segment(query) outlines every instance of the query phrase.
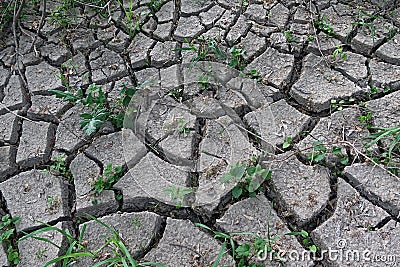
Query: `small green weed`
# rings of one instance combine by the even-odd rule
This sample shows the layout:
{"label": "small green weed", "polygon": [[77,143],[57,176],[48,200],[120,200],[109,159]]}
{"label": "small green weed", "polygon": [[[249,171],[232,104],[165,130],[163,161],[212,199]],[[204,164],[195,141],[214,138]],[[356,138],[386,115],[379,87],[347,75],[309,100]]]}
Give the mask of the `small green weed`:
{"label": "small green weed", "polygon": [[335,156],[339,158],[342,165],[347,165],[349,162],[349,158],[345,155],[343,155],[342,150],[343,149],[337,146],[333,146],[329,151],[328,149],[323,142],[317,141],[312,144],[313,148],[311,154],[306,158],[312,163],[319,163],[323,161],[329,154]]}
{"label": "small green weed", "polygon": [[178,133],[183,135],[188,134],[189,134],[191,130],[189,129],[191,128],[186,127],[189,122],[188,120],[182,119],[178,119]]}
{"label": "small green weed", "polygon": [[122,167],[120,166],[113,168],[113,164],[109,163],[103,172],[102,176],[98,177],[97,179],[92,186],[92,190],[96,195],[100,195],[104,190],[108,190],[112,189],[113,185],[122,177]]}
{"label": "small green weed", "polygon": [[242,71],[245,67],[244,60],[244,56],[246,53],[247,52],[243,49],[240,49],[236,47],[233,47],[228,50],[229,57],[228,66]]}
{"label": "small green weed", "polygon": [[48,172],[54,175],[61,175],[67,178],[69,180],[67,181],[72,181],[73,179],[71,171],[68,169],[65,162],[66,156],[65,154],[61,154],[51,159],[55,162],[42,172]]}
{"label": "small green weed", "polygon": [[376,16],[369,14],[366,13],[360,10],[359,11],[357,17],[357,21],[351,24],[354,26],[357,26],[364,27],[368,28],[371,34],[373,42],[375,41],[375,27],[372,22],[367,21],[373,19],[377,18]]}
{"label": "small green weed", "polygon": [[68,28],[72,23],[76,21],[77,15],[74,10],[75,6],[75,2],[71,0],[66,0],[64,1],[63,1],[58,5],[55,8],[49,15],[48,20],[51,23],[55,24],[64,28]]}
{"label": "small green weed", "polygon": [[247,194],[251,197],[253,197],[258,193],[261,188],[262,183],[271,178],[271,171],[263,169],[258,163],[256,166],[247,166],[244,164],[236,164],[230,169],[229,173],[225,173],[220,180],[223,184],[233,180],[238,184],[232,189],[232,196],[236,199],[240,197],[245,194]]}
{"label": "small green weed", "polygon": [[11,218],[10,214],[7,214],[2,217],[0,224],[0,233],[1,241],[5,246],[7,248],[6,252],[8,261],[15,265],[19,263],[20,260],[18,251],[13,247],[13,243],[15,236],[16,238],[15,231],[15,225],[20,221],[20,217]]}
{"label": "small green weed", "polygon": [[206,60],[209,61],[218,61],[226,64],[230,67],[237,69],[241,71],[245,69],[245,64],[244,55],[247,53],[244,49],[236,47],[235,46],[229,49],[223,46],[218,42],[214,39],[198,39],[199,47],[196,47],[193,43],[186,39],[187,47],[180,48],[176,50],[188,51],[192,51],[198,55],[191,60],[193,65],[197,63],[197,62]]}
{"label": "small green weed", "polygon": [[257,82],[261,82],[262,80],[262,78],[258,71],[259,70],[254,69],[250,69],[248,73],[247,72],[247,77],[249,77],[249,78],[257,80]]}
{"label": "small green weed", "polygon": [[286,136],[285,141],[283,144],[283,149],[289,148],[291,145],[292,141],[293,141],[291,137],[287,137]]}
{"label": "small green weed", "polygon": [[182,97],[184,90],[185,89],[179,88],[174,88],[170,90],[169,91],[167,95],[170,96],[176,100],[178,100],[179,101]]}
{"label": "small green weed", "polygon": [[200,86],[201,91],[203,91],[207,90],[210,86],[210,78],[209,76],[205,74],[201,74],[198,79],[198,83]]}
{"label": "small green weed", "polygon": [[350,98],[347,100],[343,100],[343,99],[338,101],[338,100],[333,99],[330,101],[331,105],[331,112],[336,110],[339,111],[343,110],[344,107],[348,107],[353,105],[355,103],[355,99],[354,98]]}
{"label": "small green weed", "polygon": [[164,193],[170,196],[170,200],[173,202],[176,202],[176,208],[180,208],[183,204],[184,197],[189,194],[193,192],[193,189],[190,188],[177,186],[174,185],[169,188],[164,189]]}
{"label": "small green weed", "polygon": [[332,57],[335,61],[339,55],[343,60],[347,60],[347,55],[343,50],[343,45],[337,45],[335,49],[332,54]]}
{"label": "small green weed", "polygon": [[163,4],[164,2],[165,4],[165,0],[151,0],[150,2],[146,4],[153,13],[155,13],[160,10]]}
{"label": "small green weed", "polygon": [[285,38],[288,43],[291,43],[296,41],[295,37],[292,36],[293,32],[292,30],[285,30],[284,33]]}
{"label": "small green weed", "polygon": [[368,112],[364,115],[360,115],[358,118],[358,120],[362,123],[364,127],[370,128],[371,126],[372,120],[372,116],[373,112],[370,111]]}
{"label": "small green weed", "polygon": [[120,90],[120,96],[114,103],[110,103],[107,98],[101,87],[94,84],[89,85],[85,95],[82,89],[75,91],[77,92],[53,90],[49,90],[49,92],[54,94],[56,97],[75,104],[81,104],[89,109],[90,112],[80,114],[81,119],[80,125],[82,129],[87,135],[91,135],[99,130],[105,121],[110,121],[115,127],[120,128],[122,127],[124,117],[127,111],[128,105],[135,93],[141,86],[145,86],[147,82],[136,87],[128,87],[125,83]]}
{"label": "small green weed", "polygon": [[336,35],[335,31],[329,22],[328,22],[326,17],[322,17],[324,18],[314,21],[314,25],[320,30],[326,34],[328,36],[334,36]]}

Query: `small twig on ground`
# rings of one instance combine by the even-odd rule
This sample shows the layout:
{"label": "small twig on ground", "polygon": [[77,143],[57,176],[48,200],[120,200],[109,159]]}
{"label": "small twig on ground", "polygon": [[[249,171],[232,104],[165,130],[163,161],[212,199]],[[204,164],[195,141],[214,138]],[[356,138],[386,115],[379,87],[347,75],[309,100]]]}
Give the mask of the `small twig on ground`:
{"label": "small twig on ground", "polygon": [[38,36],[42,27],[43,27],[46,13],[46,0],[42,0],[42,13],[41,18],[39,23],[38,28],[34,37],[30,50],[32,52],[33,49],[38,57],[37,53],[37,49],[35,47],[35,43]]}
{"label": "small twig on ground", "polygon": [[16,117],[20,118],[24,120],[31,121],[29,122],[35,123],[41,125],[40,123],[32,120],[26,117],[22,116],[11,110],[5,105],[4,104],[0,102],[0,106],[5,109],[9,112],[16,116]]}
{"label": "small twig on ground", "polygon": [[313,30],[314,34],[314,38],[315,38],[318,49],[321,55],[327,66],[329,66],[329,62],[326,60],[325,56],[322,51],[322,49],[320,45],[319,40],[315,26],[314,21],[313,13],[312,8],[312,1],[310,0],[309,4],[309,8],[311,19],[310,23],[311,23]]}

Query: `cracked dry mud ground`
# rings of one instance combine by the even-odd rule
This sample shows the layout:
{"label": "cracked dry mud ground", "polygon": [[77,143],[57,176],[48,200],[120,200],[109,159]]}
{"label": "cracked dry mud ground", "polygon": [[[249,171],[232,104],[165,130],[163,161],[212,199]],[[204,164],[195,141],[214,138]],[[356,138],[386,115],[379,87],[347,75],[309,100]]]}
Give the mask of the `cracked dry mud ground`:
{"label": "cracked dry mud ground", "polygon": [[[125,14],[116,10],[110,22],[83,6],[76,7],[77,17],[69,29],[59,28],[47,20],[36,42],[36,51],[29,50],[32,40],[25,34],[18,34],[20,61],[15,63],[15,45],[12,35],[6,35],[1,43],[0,60],[0,187],[2,198],[1,213],[22,218],[15,228],[19,235],[40,228],[42,221],[78,233],[87,225],[84,238],[91,249],[103,243],[104,227],[84,218],[87,212],[119,230],[131,254],[141,261],[153,261],[169,266],[211,266],[220,251],[221,241],[213,239],[213,234],[192,224],[197,221],[222,232],[248,231],[267,237],[305,229],[317,247],[326,250],[370,252],[359,260],[338,255],[288,261],[285,266],[400,266],[400,185],[399,178],[370,163],[363,156],[363,139],[371,133],[358,118],[370,111],[373,127],[392,127],[400,125],[400,5],[399,1],[283,0],[276,1],[200,0],[167,0],[158,11],[150,11],[143,0],[133,6],[141,26],[130,36],[118,19]],[[100,84],[110,99],[116,98],[121,84],[135,85],[149,80],[153,83],[138,95],[153,104],[135,106],[142,110],[135,122],[141,130],[116,129],[107,124],[93,136],[87,137],[79,126],[81,106],[73,106],[53,97],[47,90],[65,88],[56,74],[65,73],[71,88],[86,87],[92,83]],[[189,62],[198,55],[181,47],[188,47],[186,40],[198,37],[216,38],[225,47],[243,47],[246,51],[244,72],[255,69],[261,77],[260,83],[220,64],[212,67],[221,84],[202,90]],[[235,163],[248,160],[259,155],[262,167],[272,170],[272,176],[256,197],[233,200],[230,193],[235,184],[222,184],[219,180]],[[61,253],[55,247],[32,238],[17,244],[21,260],[18,266],[40,266]],[[326,158],[324,164],[310,164],[307,158],[316,140],[332,144],[344,144],[349,160],[347,166],[338,167],[338,158],[333,155]],[[124,175],[114,186],[95,197],[90,194],[91,184],[108,164],[125,165]],[[177,208],[163,191],[171,185],[194,187],[182,208]],[[73,182],[56,173],[42,173],[58,154],[67,154],[66,163],[73,176]],[[277,241],[277,250],[302,253],[308,249],[296,236],[285,236]],[[327,37],[309,21],[325,17],[336,32],[334,37]],[[40,14],[22,20],[22,28],[33,36]],[[357,99],[340,110],[331,109],[331,99]],[[378,15],[366,18],[374,28],[374,38],[369,28],[358,24],[360,12]],[[331,56],[339,44],[345,44],[346,61]],[[183,135],[177,131],[176,118],[184,119],[188,132]],[[167,93],[176,86],[183,90],[182,98],[176,100]],[[45,236],[63,247],[63,237],[55,232]],[[5,251],[0,249],[0,266],[9,266]],[[81,259],[75,266],[93,266],[91,259]],[[235,266],[227,253],[220,265]],[[292,146],[282,151],[286,137],[293,138]],[[278,262],[267,259],[261,263],[267,266],[279,266]],[[245,237],[235,236],[237,244],[245,243]],[[58,201],[56,206],[49,204],[49,197]],[[57,2],[47,1],[49,11]],[[368,96],[373,86],[378,91]],[[29,120],[16,116],[16,112]]]}

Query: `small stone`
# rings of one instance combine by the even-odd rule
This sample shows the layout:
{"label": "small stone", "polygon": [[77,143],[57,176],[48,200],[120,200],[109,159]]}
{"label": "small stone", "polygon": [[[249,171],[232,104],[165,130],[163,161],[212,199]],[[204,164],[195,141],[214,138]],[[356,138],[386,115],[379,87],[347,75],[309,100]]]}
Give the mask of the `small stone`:
{"label": "small stone", "polygon": [[87,29],[80,28],[82,29],[78,29],[70,36],[70,40],[69,40],[72,45],[74,52],[78,51],[83,52],[89,50],[94,49],[101,45],[100,41],[95,39],[93,32]]}
{"label": "small stone", "polygon": [[21,108],[24,102],[24,98],[22,94],[22,84],[20,79],[18,75],[12,75],[9,80],[7,85],[4,90],[4,97],[1,102],[3,104],[9,108]]}
{"label": "small stone", "polygon": [[133,68],[138,68],[143,67],[148,64],[147,59],[147,53],[148,51],[155,41],[146,36],[141,33],[137,34],[134,39],[128,48],[128,50],[131,62]]}
{"label": "small stone", "polygon": [[328,203],[330,194],[330,174],[328,169],[319,165],[313,166],[305,165],[298,160],[292,152],[289,152],[279,155],[273,158],[269,161],[262,161],[261,166],[265,169],[269,169],[272,173],[270,184],[272,189],[277,198],[278,203],[288,211],[288,216],[293,217],[298,225],[305,226],[313,219],[325,208]]}
{"label": "small stone", "polygon": [[243,79],[241,90],[241,92],[244,96],[246,100],[248,105],[254,110],[264,106],[270,105],[273,101],[272,97],[273,97],[274,93],[278,90],[274,88],[263,84],[258,82],[254,79]]}
{"label": "small stone", "polygon": [[291,106],[287,104],[285,100],[281,100],[268,106],[264,106],[259,109],[249,113],[244,116],[245,121],[251,129],[255,130],[256,134],[259,135],[264,148],[273,147],[281,144],[285,142],[287,137],[294,138],[300,134],[310,122],[310,117],[301,113]]}
{"label": "small stone", "polygon": [[58,69],[53,67],[45,62],[43,62],[38,65],[30,66],[26,68],[26,72],[25,74],[27,79],[28,87],[31,92],[41,92],[45,91],[46,92],[51,89],[58,89],[62,86],[61,81],[57,76],[60,72]]}
{"label": "small stone", "polygon": [[151,17],[148,22],[145,23],[142,27],[143,32],[147,33],[147,34],[151,35],[157,27],[157,23],[155,19]]}
{"label": "small stone", "polygon": [[389,63],[398,65],[400,61],[400,34],[398,33],[389,41],[385,43],[376,51],[376,55]]}
{"label": "small stone", "polygon": [[93,52],[92,52],[89,58],[92,74],[92,79],[94,83],[102,83],[120,78],[128,74],[126,66],[124,61],[120,55],[108,49],[100,47]]}
{"label": "small stone", "polygon": [[350,52],[345,52],[346,56],[347,56],[346,60],[344,60],[340,59],[340,55],[337,56],[337,60],[334,64],[334,69],[346,73],[354,82],[361,81],[366,79],[368,74],[366,64],[367,58],[361,55]]}
{"label": "small stone", "polygon": [[18,132],[17,132],[19,127],[18,123],[19,121],[15,115],[11,113],[7,113],[7,114],[0,116],[0,142],[6,142],[11,144],[15,144],[18,140]]}
{"label": "small stone", "polygon": [[123,196],[124,198],[123,209],[129,208],[132,203],[135,203],[135,198],[142,197],[154,198],[159,201],[173,205],[178,204],[176,199],[171,199],[170,195],[164,191],[172,187],[172,186],[184,188],[188,175],[187,168],[172,165],[160,159],[152,153],[148,153],[145,157],[142,158],[140,162],[133,167],[129,172],[116,183],[114,187],[122,190]]}
{"label": "small stone", "polygon": [[368,87],[362,88],[350,81],[337,71],[334,71],[327,67],[322,58],[309,53],[304,60],[303,69],[299,79],[292,87],[290,94],[297,102],[305,106],[309,109],[315,112],[319,112],[330,108],[330,103],[331,99],[337,99],[346,98],[360,94],[364,94],[368,92]]}
{"label": "small stone", "polygon": [[213,1],[211,0],[191,1],[193,0],[181,0],[181,10],[182,14],[188,15],[189,14],[197,14],[205,10],[210,6],[213,5]]}
{"label": "small stone", "polygon": [[64,111],[67,106],[66,102],[53,96],[32,95],[31,98],[32,104],[28,111],[28,117],[34,119],[41,120],[39,119],[44,119],[57,121],[57,117]]}
{"label": "small stone", "polygon": [[135,72],[135,76],[139,84],[147,84],[146,88],[147,87],[149,88],[153,91],[158,91],[161,89],[160,86],[160,72],[158,69],[154,68],[148,68]]}
{"label": "small stone", "polygon": [[396,89],[400,88],[400,66],[394,65],[379,61],[375,58],[370,61],[370,63],[371,81],[373,85],[383,88],[387,87],[392,89]]}
{"label": "small stone", "polygon": [[240,0],[217,0],[218,3],[224,7],[228,9],[232,9],[236,11],[238,10],[242,3],[242,1]]}
{"label": "small stone", "polygon": [[6,87],[5,86],[7,83],[10,77],[10,73],[11,74],[9,70],[4,68],[0,66],[0,88]]}
{"label": "small stone", "polygon": [[156,29],[153,33],[154,36],[163,40],[170,40],[171,33],[173,24],[173,22],[166,22],[168,23],[158,24]]}
{"label": "small stone", "polygon": [[163,66],[172,64],[173,62],[177,61],[176,48],[177,50],[177,43],[175,42],[165,41],[167,42],[158,42],[155,46],[150,53],[151,63],[152,67],[163,67]]}
{"label": "small stone", "polygon": [[228,11],[227,9],[218,21],[217,21],[214,28],[217,28],[217,31],[219,28],[223,29],[227,29],[234,21],[236,17],[236,12],[235,12],[232,10],[228,9]]}
{"label": "small stone", "polygon": [[373,200],[386,210],[390,212],[392,215],[397,216],[400,212],[400,200],[397,193],[400,192],[400,187],[398,178],[387,170],[382,166],[377,166],[370,164],[363,163],[361,164],[354,164],[345,168],[343,174],[348,178],[351,185],[365,195],[368,195],[369,199]]}
{"label": "small stone", "polygon": [[246,19],[242,14],[238,19],[234,26],[231,27],[226,37],[226,42],[227,42],[229,46],[231,46],[237,43],[240,39],[242,37],[247,33],[251,26],[249,22],[248,23]]}
{"label": "small stone", "polygon": [[159,11],[156,14],[156,18],[157,16],[158,23],[162,23],[166,22],[171,21],[173,20],[175,8],[174,1],[169,1],[161,7]]}
{"label": "small stone", "polygon": [[48,160],[50,156],[51,146],[51,141],[54,137],[54,126],[49,123],[43,122],[39,122],[35,123],[30,121],[24,120],[22,127],[22,134],[20,138],[16,159],[17,163],[22,166],[33,166],[37,164],[42,163]]}
{"label": "small stone", "polygon": [[212,25],[221,18],[225,11],[226,10],[217,5],[214,5],[212,8],[205,12],[201,13],[200,14],[199,16],[203,25],[204,25],[207,27]]}
{"label": "small stone", "polygon": [[249,20],[252,20],[260,24],[265,24],[267,19],[267,10],[262,6],[264,5],[257,4],[253,4],[251,3],[246,10],[244,14]]}
{"label": "small stone", "polygon": [[71,87],[78,88],[89,84],[89,70],[86,66],[86,59],[84,55],[80,52],[77,53],[77,54],[68,60],[63,63],[62,66],[67,69],[69,78],[69,83]]}
{"label": "small stone", "polygon": [[15,169],[15,159],[16,149],[10,146],[1,146],[0,149],[0,177],[2,177],[2,179],[0,179],[0,181],[3,181],[6,175],[10,174],[13,170],[14,167]]}
{"label": "small stone", "polygon": [[267,48],[267,50],[248,65],[246,69],[249,70],[253,69],[257,70],[263,81],[279,87],[285,86],[287,82],[289,82],[290,77],[293,70],[294,62],[294,55],[284,54],[273,48]]}
{"label": "small stone", "polygon": [[49,59],[51,64],[52,63],[53,64],[60,65],[65,61],[71,56],[71,54],[69,50],[65,45],[48,43],[40,48],[41,54],[42,56],[50,58]]}
{"label": "small stone", "polygon": [[81,118],[80,115],[81,113],[88,112],[80,105],[76,105],[70,109],[61,117],[60,122],[61,122],[58,127],[56,131],[56,137],[55,148],[58,149],[65,150],[71,152],[75,150],[81,146],[85,143],[89,141],[87,135],[81,130],[80,125]]}
{"label": "small stone", "polygon": [[110,163],[112,163],[114,167],[123,165],[127,162],[125,162],[124,154],[122,148],[122,132],[117,132],[111,134],[102,136],[94,140],[94,142],[84,151],[90,156],[97,159],[102,162],[105,167]]}
{"label": "small stone", "polygon": [[248,32],[246,37],[242,38],[240,44],[246,51],[246,55],[245,53],[244,58],[246,60],[252,59],[255,56],[260,54],[266,47],[265,38],[260,37],[250,32]]}
{"label": "small stone", "polygon": [[[346,256],[341,258],[329,256],[327,252],[322,262],[337,267],[346,265],[360,267],[370,264],[373,253],[379,251],[379,255],[398,255],[400,252],[398,244],[400,239],[398,226],[394,221],[390,221],[382,227],[374,230],[372,229],[389,216],[385,211],[362,198],[357,191],[339,177],[338,186],[338,193],[337,206],[333,215],[321,225],[311,232],[311,237],[317,247],[326,252],[331,251],[343,251]],[[388,263],[384,263],[383,265],[379,264],[375,266],[383,266]],[[359,259],[355,258],[355,255],[359,255]],[[350,251],[353,256],[349,256]]]}
{"label": "small stone", "polygon": [[281,28],[284,28],[288,20],[289,16],[289,9],[280,3],[277,4],[269,10],[268,17],[268,24],[270,24],[273,26]]}
{"label": "small stone", "polygon": [[197,36],[203,31],[204,31],[204,27],[202,26],[199,18],[195,16],[190,16],[192,17],[180,17],[179,22],[178,20],[178,25],[174,33],[174,37],[178,40],[184,42],[186,37],[190,39],[193,38]]}
{"label": "small stone", "polygon": [[[167,224],[163,236],[156,247],[154,248],[145,256],[144,261],[160,262],[167,266],[206,266],[215,261],[220,250],[220,244],[205,233],[188,220],[180,220],[167,218]],[[232,258],[224,253],[220,262],[221,266],[232,266],[233,262]]]}
{"label": "small stone", "polygon": [[44,173],[38,170],[31,170],[33,171],[24,172],[11,178],[4,182],[0,183],[0,189],[6,201],[12,217],[19,217],[21,220],[16,226],[18,232],[24,230],[37,226],[42,226],[40,222],[49,223],[62,219],[70,215],[68,204],[68,191],[61,178],[54,176],[49,173]]}

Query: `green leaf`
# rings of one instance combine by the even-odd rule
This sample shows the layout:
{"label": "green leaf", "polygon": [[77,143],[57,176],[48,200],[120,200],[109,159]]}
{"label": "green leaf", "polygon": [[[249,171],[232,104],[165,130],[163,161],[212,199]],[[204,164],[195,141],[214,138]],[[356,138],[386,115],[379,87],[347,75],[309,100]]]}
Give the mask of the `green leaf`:
{"label": "green leaf", "polygon": [[248,244],[242,244],[238,246],[235,251],[236,253],[236,257],[239,258],[244,258],[249,256],[250,254],[250,245]]}
{"label": "green leaf", "polygon": [[232,191],[232,195],[235,199],[239,198],[242,194],[243,192],[242,188],[238,187],[234,187]]}
{"label": "green leaf", "polygon": [[319,154],[315,155],[314,159],[312,159],[316,162],[319,162],[323,160],[324,160],[326,155],[323,153],[321,154]]}
{"label": "green leaf", "polygon": [[241,164],[242,165],[237,165],[232,168],[231,168],[230,172],[229,172],[231,176],[232,176],[237,180],[243,179],[242,178],[245,173],[246,169],[245,165]]}
{"label": "green leaf", "polygon": [[256,173],[257,169],[255,166],[251,166],[247,167],[247,172],[249,176],[252,176]]}
{"label": "green leaf", "polygon": [[263,181],[270,179],[272,174],[273,173],[269,170],[263,170],[261,174],[261,177],[265,180]]}
{"label": "green leaf", "polygon": [[1,238],[2,240],[6,240],[10,239],[11,236],[12,238],[14,231],[14,229],[10,229],[3,231],[1,234]]}
{"label": "green leaf", "polygon": [[336,156],[341,156],[342,154],[342,149],[340,147],[334,146],[332,147],[332,151],[331,153]]}
{"label": "green leaf", "polygon": [[251,193],[252,193],[258,190],[260,186],[260,182],[258,181],[256,180],[258,179],[251,179],[248,185],[248,192]]}
{"label": "green leaf", "polygon": [[102,120],[92,119],[91,120],[87,120],[81,121],[81,126],[83,131],[89,136],[96,132],[101,126],[103,123],[103,121]]}
{"label": "green leaf", "polygon": [[341,164],[346,165],[349,163],[349,158],[347,157],[343,157],[340,161]]}
{"label": "green leaf", "polygon": [[309,247],[310,251],[315,252],[317,252],[317,247],[314,245],[313,245]]}
{"label": "green leaf", "polygon": [[215,260],[212,266],[213,267],[218,267],[221,260],[223,256],[226,252],[226,242],[223,242],[223,243]]}

